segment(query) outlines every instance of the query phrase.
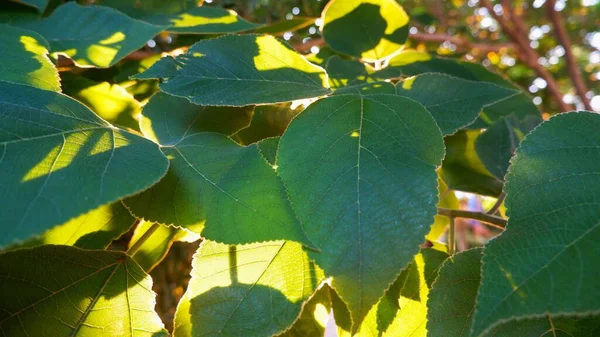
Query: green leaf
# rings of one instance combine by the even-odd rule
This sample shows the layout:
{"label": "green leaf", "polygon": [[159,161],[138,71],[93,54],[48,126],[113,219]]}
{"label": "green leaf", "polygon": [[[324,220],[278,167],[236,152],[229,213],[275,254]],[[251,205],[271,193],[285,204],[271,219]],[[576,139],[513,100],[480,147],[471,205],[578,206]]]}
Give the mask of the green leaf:
{"label": "green leaf", "polygon": [[85,249],[104,249],[110,245],[112,241],[118,238],[132,227],[136,220],[120,202],[102,206],[68,221],[64,224],[53,227],[38,237],[32,238],[27,240],[22,243],[8,247],[7,249],[22,248],[27,248],[46,244],[65,245],[73,246]]}
{"label": "green leaf", "polygon": [[0,246],[40,234],[79,215],[145,189],[157,182],[166,173],[168,162],[155,144],[143,138],[115,128],[95,115],[80,103],[64,95],[27,86],[0,82],[0,184],[5,192],[0,195],[0,210],[3,220],[0,226],[3,234],[0,240]]}
{"label": "green leaf", "polygon": [[59,53],[68,56],[78,65],[84,67],[96,67],[105,68],[110,67],[129,54],[141,47],[149,40],[162,31],[163,27],[151,25],[141,21],[132,19],[114,9],[96,6],[81,6],[74,2],[69,2],[60,6],[48,17],[43,20],[19,24],[23,27],[37,32],[45,38],[50,44],[52,53]]}
{"label": "green leaf", "polygon": [[0,71],[0,81],[24,84],[43,89],[55,91],[60,91],[61,88],[57,70],[48,57],[49,43],[36,33],[16,27],[5,25],[0,25],[2,32],[0,39],[0,45],[2,45],[2,52],[0,55],[0,62],[5,65]]}
{"label": "green leaf", "polygon": [[[168,226],[160,225],[157,230],[152,233],[150,237],[146,239],[135,253],[131,256],[140,266],[144,271],[149,272],[164,259],[170,249],[173,242],[178,241],[192,242],[198,240],[199,236],[186,230]],[[153,223],[142,221],[136,228],[132,237],[129,243],[129,248],[139,240],[141,236],[145,233],[152,227]]]}
{"label": "green leaf", "polygon": [[398,51],[406,41],[408,34],[408,25],[409,17],[400,5],[394,0],[331,0],[322,13],[323,25],[323,36],[328,45],[339,52],[369,61],[374,61],[383,59]]}
{"label": "green leaf", "polygon": [[43,13],[48,4],[49,0],[10,0],[16,3],[23,4],[27,6],[35,8],[39,13]]}
{"label": "green leaf", "polygon": [[[472,249],[455,255],[444,263],[429,295],[427,329],[430,337],[468,337],[473,323],[473,316],[477,293],[480,282],[480,273],[482,249]],[[569,336],[592,337],[596,335],[600,320],[598,316],[592,317],[552,317],[548,316],[541,318],[511,320],[505,321],[485,334],[486,337],[520,337]]]}
{"label": "green leaf", "polygon": [[[420,253],[416,255],[413,261],[402,272],[380,300],[369,312],[355,336],[359,337],[423,337],[427,336],[426,326],[428,309],[427,305],[429,291],[441,265],[449,257],[446,253],[431,249],[421,249]],[[339,317],[342,324],[338,326],[342,337],[352,335],[344,328],[348,325],[344,321],[345,314],[340,317],[333,308],[337,323]]]}
{"label": "green leaf", "polygon": [[340,56],[334,55],[327,60],[326,68],[329,78],[330,84],[333,89],[337,89],[343,87],[360,85],[372,81],[369,77],[369,71],[366,65],[358,61],[342,59]]}
{"label": "green leaf", "polygon": [[478,336],[496,325],[512,318],[575,315],[599,313],[600,294],[597,290],[597,272],[600,268],[597,257],[600,253],[597,243],[600,238],[600,190],[596,187],[600,185],[600,136],[600,115],[588,112],[559,114],[540,125],[525,138],[517,150],[508,173],[505,188],[507,213],[509,220],[507,228],[501,235],[486,246],[482,266],[482,284],[478,295],[472,336]]}
{"label": "green leaf", "polygon": [[141,114],[141,104],[120,85],[107,82],[99,82],[93,81],[81,76],[76,76],[71,73],[65,72],[62,76],[63,89],[64,93],[76,99],[84,104],[102,118],[107,121],[116,125],[134,130],[139,130],[139,124],[138,120]]}
{"label": "green leaf", "polygon": [[69,336],[84,336],[97,335],[100,331],[103,335],[114,336],[150,336],[155,337],[168,335],[159,317],[152,309],[155,304],[155,295],[151,290],[153,281],[132,259],[122,252],[108,251],[88,251],[66,246],[47,245],[29,249],[16,250],[0,255],[0,330],[4,335],[13,337],[50,335],[54,337]]}
{"label": "green leaf", "polygon": [[276,156],[279,143],[280,137],[270,137],[272,138],[267,138],[260,141],[257,144],[260,152],[268,163],[273,166],[277,165],[276,164]]}
{"label": "green leaf", "polygon": [[240,106],[283,102],[326,95],[331,92],[328,88],[327,75],[322,68],[312,64],[288,46],[270,35],[229,35],[218,38],[201,41],[195,44],[184,54],[178,56],[174,59],[170,57],[163,58],[145,72],[137,76],[138,79],[161,78],[167,80],[160,85],[161,90],[172,95],[184,97],[196,104],[218,106]]}
{"label": "green leaf", "polygon": [[162,145],[174,145],[181,141],[186,136],[201,132],[215,132],[230,135],[249,125],[254,107],[215,107],[194,105],[184,98],[173,96],[160,92],[152,96],[144,107],[140,125],[142,131],[146,137]]}
{"label": "green leaf", "polygon": [[436,167],[440,164],[444,151],[441,134],[431,115],[419,103],[398,96],[381,94],[369,96],[341,95],[319,100],[295,118],[281,138],[278,151],[278,170],[286,184],[293,205],[310,238],[322,251],[308,253],[328,276],[333,276],[332,285],[348,305],[356,327],[418,250],[418,245],[422,243],[436,212],[437,198]]}
{"label": "green leaf", "polygon": [[276,337],[296,337],[319,336],[324,336],[325,332],[325,328],[328,321],[331,309],[330,287],[325,282],[312,296],[304,305],[300,316],[288,330]]}
{"label": "green leaf", "polygon": [[[482,249],[472,249],[457,254],[448,259],[441,268],[429,294],[427,322],[427,330],[430,337],[468,337],[472,324],[476,295],[479,287]],[[533,336],[525,334],[520,336]]]}
{"label": "green leaf", "polygon": [[143,0],[134,2],[118,0],[103,0],[94,2],[97,4],[112,7],[134,18],[159,26],[165,26],[167,31],[180,34],[220,34],[240,32],[252,29],[258,27],[259,25],[247,21],[240,17],[234,11],[205,6],[199,7],[198,1],[192,0],[161,0],[157,1],[153,0]]}
{"label": "green leaf", "polygon": [[[440,176],[438,179],[438,191],[440,198],[438,205],[440,207],[450,209],[459,209],[460,207],[458,200],[455,195],[453,191],[449,189],[447,184],[443,180]],[[433,243],[434,243],[445,233],[447,228],[450,223],[450,217],[443,215],[435,215],[434,222],[431,226],[429,233],[424,237]]]}
{"label": "green leaf", "polygon": [[478,117],[482,109],[486,106],[492,104],[509,96],[517,94],[517,91],[504,88],[494,84],[470,81],[442,74],[428,73],[407,79],[397,84],[396,89],[398,94],[415,100],[423,104],[434,117],[444,135],[453,134],[461,128],[470,124]]}
{"label": "green leaf", "polygon": [[497,197],[502,191],[502,182],[493,176],[486,168],[477,154],[475,147],[476,138],[482,133],[478,130],[462,130],[453,135],[449,136],[445,138],[446,150],[446,155],[442,165],[441,176],[450,189]]}
{"label": "green leaf", "polygon": [[279,136],[283,134],[290,122],[300,111],[300,109],[292,110],[289,104],[280,104],[278,105],[273,105],[257,106],[254,110],[250,124],[233,135],[232,138],[243,144],[251,144],[266,138]]}
{"label": "green leaf", "polygon": [[280,21],[260,27],[254,30],[254,33],[263,34],[268,34],[276,36],[281,36],[287,32],[294,32],[301,29],[305,28],[315,23],[316,18],[308,17],[295,16],[289,20],[284,20]]}
{"label": "green leaf", "polygon": [[506,118],[502,118],[494,123],[494,124],[479,135],[475,141],[475,149],[477,154],[481,161],[491,174],[502,181],[508,169],[510,159],[513,155],[515,150],[521,139],[523,134],[518,129],[514,128],[511,122]]}
{"label": "green leaf", "polygon": [[[267,163],[257,144],[244,147],[218,132],[231,133],[237,129],[233,124],[242,125],[248,121],[252,107],[204,107],[191,104],[185,99],[157,93],[145,107],[142,130],[147,137],[158,141],[163,145],[162,150],[170,160],[170,167],[164,179],[150,189],[124,201],[133,213],[149,221],[184,227],[215,241],[233,244],[282,239],[296,240],[311,246],[289,202],[284,185],[271,165]],[[177,111],[176,119],[166,112]],[[233,118],[240,119],[239,123],[230,123]]]}
{"label": "green leaf", "polygon": [[307,300],[323,279],[323,273],[313,265],[300,245],[292,242],[276,242],[237,246],[229,246],[208,241],[202,244],[193,261],[192,277],[187,290],[178,306],[175,318],[174,336],[237,336],[243,331],[243,336],[269,336],[282,332],[290,326],[300,314],[303,302]]}

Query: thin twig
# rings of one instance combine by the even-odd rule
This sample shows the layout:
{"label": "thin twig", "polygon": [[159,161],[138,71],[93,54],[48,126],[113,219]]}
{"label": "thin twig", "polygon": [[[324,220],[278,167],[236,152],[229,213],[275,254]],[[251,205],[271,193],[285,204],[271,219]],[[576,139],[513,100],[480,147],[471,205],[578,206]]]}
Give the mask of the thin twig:
{"label": "thin twig", "polygon": [[449,222],[448,243],[448,252],[450,256],[454,255],[455,253],[456,246],[455,239],[455,218],[452,216],[449,217],[450,223]]}
{"label": "thin twig", "polygon": [[446,34],[432,33],[424,33],[419,32],[415,33],[411,33],[410,38],[419,42],[427,42],[442,43],[447,41],[455,45],[458,50],[469,51],[478,50],[482,55],[492,51],[498,51],[502,49],[515,49],[516,45],[512,42],[506,43],[488,43],[472,42],[465,38]]}
{"label": "thin twig", "polygon": [[127,254],[131,256],[135,255],[144,243],[160,226],[158,223],[154,223],[147,231],[143,233],[141,237],[127,250]]}
{"label": "thin twig", "polygon": [[503,202],[506,196],[507,195],[503,192],[501,192],[497,199],[495,203],[486,213],[492,215],[496,213]]}
{"label": "thin twig", "polygon": [[473,219],[500,229],[505,229],[507,222],[507,220],[501,217],[496,216],[480,212],[469,211],[465,210],[460,210],[441,208],[438,207],[438,214],[453,217]]}
{"label": "thin twig", "polygon": [[567,71],[575,89],[577,94],[580,98],[587,110],[593,111],[590,100],[586,95],[588,91],[581,73],[571,49],[572,45],[566,30],[563,19],[560,14],[560,13],[555,10],[555,0],[547,0],[546,3],[547,15],[554,27],[554,34],[560,44],[564,49],[565,53],[566,65]]}

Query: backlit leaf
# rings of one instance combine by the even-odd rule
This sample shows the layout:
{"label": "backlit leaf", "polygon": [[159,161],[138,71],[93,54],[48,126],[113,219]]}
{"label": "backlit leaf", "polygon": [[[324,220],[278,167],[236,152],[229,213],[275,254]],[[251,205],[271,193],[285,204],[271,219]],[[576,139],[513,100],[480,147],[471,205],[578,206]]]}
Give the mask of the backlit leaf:
{"label": "backlit leaf", "polygon": [[[134,214],[149,221],[185,227],[213,241],[233,244],[282,239],[298,241],[311,246],[290,204],[282,181],[260,152],[257,145],[241,146],[228,137],[214,131],[224,131],[219,123],[200,123],[205,118],[210,118],[211,114],[217,113],[223,116],[225,112],[242,113],[245,117],[247,108],[217,107],[204,108],[186,102],[187,108],[178,111],[163,103],[184,99],[157,94],[144,109],[149,118],[142,128],[145,134],[161,142],[163,152],[170,160],[170,167],[166,176],[157,184],[148,190],[124,201]],[[182,116],[165,114],[174,111]],[[155,97],[160,100],[155,104],[151,104]]]}
{"label": "backlit leaf", "polygon": [[229,246],[208,241],[202,244],[194,257],[192,275],[187,291],[178,306],[175,321],[174,336],[239,336],[243,331],[243,336],[270,336],[281,332],[288,328],[300,314],[303,302],[307,300],[323,279],[323,273],[314,266],[300,245],[292,242],[275,242],[238,246]]}
{"label": "backlit leaf", "polygon": [[331,0],[322,12],[323,26],[323,36],[328,45],[334,49],[344,54],[371,61],[384,59],[400,49],[407,39],[409,17],[400,5],[394,0]]}
{"label": "backlit leaf", "polygon": [[145,189],[157,182],[166,173],[168,162],[155,144],[143,138],[115,128],[95,115],[80,103],[64,95],[27,86],[0,82],[0,184],[3,188],[0,198],[0,211],[2,215],[0,245],[4,245],[40,234],[53,227],[89,211]]}
{"label": "backlit leaf", "polygon": [[505,185],[507,214],[509,220],[507,228],[499,237],[488,244],[484,251],[482,266],[482,283],[478,295],[472,336],[478,336],[506,319],[518,318],[592,314],[598,312],[600,300],[597,281],[600,277],[600,266],[597,258],[600,253],[597,242],[600,238],[600,174],[600,115],[588,112],[576,112],[557,115],[539,126],[522,141],[511,164]]}
{"label": "backlit leaf", "polygon": [[152,309],[155,304],[155,295],[152,291],[152,280],[132,259],[122,252],[110,251],[89,251],[67,246],[57,246],[49,245],[28,249],[17,250],[0,255],[0,330],[6,336],[16,337],[23,336],[95,336],[99,334],[109,336],[141,336],[156,337],[168,335],[159,317]]}
{"label": "backlit leaf", "polygon": [[301,29],[305,28],[315,23],[315,18],[307,17],[294,16],[291,20],[284,20],[272,23],[258,28],[254,30],[255,33],[264,34],[268,34],[276,36],[281,36],[287,32],[294,32]]}
{"label": "backlit leaf", "polygon": [[461,128],[474,122],[484,107],[519,92],[504,88],[490,83],[470,81],[442,74],[436,74],[428,73],[409,78],[396,85],[396,90],[399,95],[413,99],[423,104],[434,117],[444,135],[452,134]]}
{"label": "backlit leaf", "polygon": [[50,48],[48,42],[37,33],[16,27],[5,25],[0,25],[0,29],[2,33],[0,36],[0,44],[2,47],[2,52],[0,55],[0,61],[6,66],[0,67],[0,81],[11,82],[20,84],[24,84],[43,89],[55,91],[60,91],[61,88],[57,70],[48,57],[48,51]]}
{"label": "backlit leaf", "polygon": [[268,35],[230,35],[198,42],[185,53],[174,58],[166,57],[157,62],[149,70],[135,77],[140,79],[161,78],[166,79],[160,86],[161,90],[169,94],[186,98],[195,104],[217,106],[239,106],[283,102],[320,96],[330,93],[327,76],[323,69],[310,63],[287,45]]}
{"label": "backlit leaf", "polygon": [[302,110],[297,108],[295,110],[291,109],[289,104],[280,104],[278,105],[273,105],[257,106],[254,110],[250,124],[233,135],[232,138],[238,141],[242,144],[251,144],[266,138],[275,137],[282,135],[292,119]]}
{"label": "backlit leaf", "polygon": [[310,238],[322,251],[308,253],[328,276],[333,276],[332,285],[349,306],[355,325],[359,323],[405,266],[412,260],[429,229],[436,211],[438,195],[435,169],[439,165],[444,152],[441,134],[431,115],[418,103],[398,96],[381,94],[368,96],[342,95],[319,100],[311,105],[294,119],[280,140],[278,152],[278,170],[286,184],[291,201]]}
{"label": "backlit leaf", "polygon": [[197,0],[144,0],[132,2],[133,1],[113,0],[102,0],[94,2],[97,4],[112,7],[134,18],[159,26],[165,26],[167,31],[182,34],[219,34],[239,32],[255,28],[259,25],[247,21],[240,17],[233,11],[224,9],[205,6],[199,7]]}
{"label": "backlit leaf", "polygon": [[24,23],[19,26],[35,31],[44,37],[50,44],[52,53],[60,53],[69,57],[80,66],[107,68],[111,66],[132,52],[143,46],[146,42],[162,31],[163,27],[151,25],[141,21],[132,19],[121,13],[111,8],[96,6],[81,6],[74,2],[68,2],[55,10],[50,16],[39,21]]}

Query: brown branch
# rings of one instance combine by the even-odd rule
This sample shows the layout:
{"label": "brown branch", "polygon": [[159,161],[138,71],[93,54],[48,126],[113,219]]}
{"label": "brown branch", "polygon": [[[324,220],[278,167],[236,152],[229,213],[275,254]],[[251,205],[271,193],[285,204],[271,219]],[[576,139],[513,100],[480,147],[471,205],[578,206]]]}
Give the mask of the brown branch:
{"label": "brown branch", "polygon": [[480,212],[469,211],[465,210],[460,210],[441,208],[438,207],[438,214],[443,215],[450,217],[457,218],[464,218],[473,219],[500,229],[504,229],[506,227],[507,221],[506,219],[496,216]]}
{"label": "brown branch", "polygon": [[587,110],[593,111],[589,98],[586,97],[587,89],[581,73],[571,49],[572,47],[571,42],[567,33],[563,19],[559,13],[555,9],[555,0],[547,0],[546,3],[547,15],[554,27],[554,34],[558,41],[565,51],[566,64],[568,73],[577,93]]}
{"label": "brown branch", "polygon": [[556,80],[548,70],[538,62],[540,56],[535,49],[530,46],[530,42],[528,38],[528,30],[523,21],[523,18],[514,14],[510,7],[511,2],[502,0],[503,11],[505,16],[501,16],[496,13],[490,0],[480,0],[480,2],[496,20],[500,25],[504,34],[518,46],[518,56],[521,61],[532,69],[542,78],[546,81],[547,85],[548,91],[554,98],[562,112],[572,110],[571,106],[563,101],[563,95]]}

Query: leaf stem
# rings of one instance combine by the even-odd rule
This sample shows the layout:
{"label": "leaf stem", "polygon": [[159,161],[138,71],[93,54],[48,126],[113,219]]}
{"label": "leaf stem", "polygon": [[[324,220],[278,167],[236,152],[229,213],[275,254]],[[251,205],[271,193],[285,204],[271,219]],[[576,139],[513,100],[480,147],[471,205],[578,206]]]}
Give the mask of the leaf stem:
{"label": "leaf stem", "polygon": [[447,216],[451,217],[466,218],[477,220],[497,228],[502,229],[506,228],[507,220],[501,217],[495,216],[490,214],[479,212],[441,208],[438,207],[438,214]]}
{"label": "leaf stem", "polygon": [[455,219],[452,215],[448,218],[450,219],[448,237],[448,252],[450,256],[454,255],[456,246],[455,243]]}
{"label": "leaf stem", "polygon": [[501,193],[498,197],[495,203],[486,213],[492,215],[496,213],[503,202],[506,196],[507,195],[503,192],[501,192]]}
{"label": "leaf stem", "polygon": [[131,256],[135,255],[144,243],[160,226],[158,223],[154,223],[147,231],[143,233],[141,237],[128,249],[126,253]]}

